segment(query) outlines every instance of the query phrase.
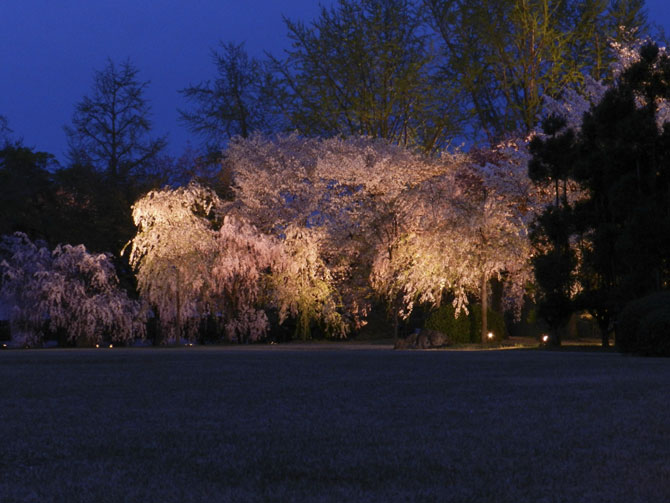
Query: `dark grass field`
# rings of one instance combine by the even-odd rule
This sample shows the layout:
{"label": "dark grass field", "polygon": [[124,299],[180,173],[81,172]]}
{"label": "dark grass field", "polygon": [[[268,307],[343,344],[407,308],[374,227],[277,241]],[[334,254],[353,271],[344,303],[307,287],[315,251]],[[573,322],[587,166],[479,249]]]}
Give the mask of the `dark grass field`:
{"label": "dark grass field", "polygon": [[109,502],[312,501],[595,502],[670,502],[670,359],[644,359],[611,354],[521,350],[396,352],[382,348],[332,346],[288,349],[276,346],[260,348],[33,350],[0,352],[0,502]]}

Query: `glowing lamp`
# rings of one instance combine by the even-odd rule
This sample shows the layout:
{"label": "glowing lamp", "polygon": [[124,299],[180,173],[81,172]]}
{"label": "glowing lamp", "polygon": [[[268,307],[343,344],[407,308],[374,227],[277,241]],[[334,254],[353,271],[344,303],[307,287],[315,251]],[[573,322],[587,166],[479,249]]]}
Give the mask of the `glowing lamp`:
{"label": "glowing lamp", "polygon": [[109,348],[113,348],[113,344],[111,344],[110,343]]}
{"label": "glowing lamp", "polygon": [[100,347],[99,344],[96,344],[95,347],[98,348]]}
{"label": "glowing lamp", "polygon": [[492,340],[494,336],[493,332],[488,332],[487,336],[489,340]]}
{"label": "glowing lamp", "polygon": [[542,341],[543,343],[547,343],[549,340],[549,336],[546,334],[545,333],[542,337]]}

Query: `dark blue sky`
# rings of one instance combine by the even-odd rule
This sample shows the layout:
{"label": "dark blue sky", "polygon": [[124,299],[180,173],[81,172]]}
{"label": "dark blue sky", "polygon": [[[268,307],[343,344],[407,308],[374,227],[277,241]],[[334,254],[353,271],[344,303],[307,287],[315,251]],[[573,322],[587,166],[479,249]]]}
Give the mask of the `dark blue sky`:
{"label": "dark blue sky", "polygon": [[[180,153],[190,135],[177,121],[177,108],[186,106],[177,90],[215,76],[209,51],[221,41],[245,42],[250,54],[261,57],[265,49],[278,56],[289,46],[282,16],[307,21],[317,17],[320,2],[312,0],[0,0],[0,115],[7,117],[14,137],[23,137],[25,144],[54,154],[63,162],[67,145],[63,126],[70,122],[75,105],[91,88],[93,70],[103,68],[108,56],[118,62],[129,58],[140,70],[139,79],[152,81],[146,94],[152,106],[154,128],[157,133],[168,133],[171,153]],[[330,1],[322,0],[321,4],[330,5]]]}
{"label": "dark blue sky", "polygon": [[[16,138],[23,138],[27,145],[55,154],[61,161],[65,161],[66,139],[62,126],[70,122],[74,106],[90,89],[93,70],[102,68],[108,56],[117,61],[129,58],[140,70],[139,79],[152,81],[146,95],[152,106],[155,132],[169,134],[170,153],[179,154],[191,136],[177,121],[177,108],[185,106],[177,90],[215,76],[209,50],[221,41],[245,42],[250,55],[262,56],[264,49],[278,56],[289,44],[282,15],[294,20],[310,21],[319,13],[319,3],[330,5],[332,0],[138,0],[0,0],[0,115],[7,117]],[[670,0],[647,0],[650,21],[663,27],[670,35]]]}

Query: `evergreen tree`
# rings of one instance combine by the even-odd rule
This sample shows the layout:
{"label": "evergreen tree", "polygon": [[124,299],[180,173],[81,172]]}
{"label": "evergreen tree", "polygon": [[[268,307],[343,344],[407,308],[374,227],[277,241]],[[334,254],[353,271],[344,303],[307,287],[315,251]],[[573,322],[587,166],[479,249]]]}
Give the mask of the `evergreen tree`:
{"label": "evergreen tree", "polygon": [[544,138],[537,136],[530,142],[530,152],[533,157],[529,163],[529,176],[532,181],[552,194],[552,202],[536,219],[531,232],[531,239],[534,249],[532,261],[535,272],[539,313],[547,322],[550,328],[551,344],[560,345],[562,332],[573,310],[572,293],[575,281],[576,254],[570,242],[570,238],[573,231],[572,213],[568,198],[568,190],[567,186],[574,160],[574,149],[575,135],[572,129],[564,130],[565,122],[562,118],[551,116],[543,121]]}
{"label": "evergreen tree", "polygon": [[25,146],[21,142],[11,143],[7,142],[0,151],[0,186],[3,192],[0,202],[0,235],[9,234],[20,231],[25,233],[33,239],[41,239],[53,242],[57,231],[54,220],[57,216],[56,192],[53,180],[53,172],[59,165],[52,154],[37,151]]}
{"label": "evergreen tree", "polygon": [[[564,123],[552,117],[545,122],[546,138],[536,137],[531,144],[533,159],[529,166],[529,174],[537,183],[553,183],[556,192],[555,201],[536,222],[535,238],[539,253],[534,257],[536,277],[540,290],[541,310],[551,325],[557,324],[550,310],[570,313],[570,298],[574,309],[586,309],[595,316],[603,336],[603,345],[607,345],[617,315],[628,301],[657,290],[666,289],[670,282],[670,124],[667,120],[670,95],[670,58],[653,43],[641,47],[638,59],[625,69],[597,105],[584,115],[579,133],[563,128]],[[570,193],[567,187],[575,183],[579,191]]]}
{"label": "evergreen tree", "polygon": [[587,192],[589,197],[575,204],[575,221],[581,234],[587,235],[591,244],[583,252],[583,269],[580,275],[583,289],[579,297],[581,305],[594,312],[604,334],[608,333],[616,316],[627,301],[667,287],[670,276],[668,260],[670,251],[670,124],[662,121],[658,107],[670,97],[670,58],[655,45],[649,44],[640,49],[640,60],[629,67],[596,107],[584,116],[581,133],[575,148],[578,155],[573,177]]}

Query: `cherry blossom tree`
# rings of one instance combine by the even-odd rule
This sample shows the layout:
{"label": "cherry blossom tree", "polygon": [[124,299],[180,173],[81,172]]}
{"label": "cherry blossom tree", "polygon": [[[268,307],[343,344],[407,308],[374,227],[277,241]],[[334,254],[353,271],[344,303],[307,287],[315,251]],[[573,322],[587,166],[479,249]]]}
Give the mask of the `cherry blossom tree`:
{"label": "cherry blossom tree", "polygon": [[145,315],[140,303],[129,298],[124,290],[120,289],[114,266],[108,254],[90,254],[83,245],[58,245],[52,252],[41,242],[32,242],[25,234],[18,233],[3,237],[0,246],[4,259],[0,264],[2,275],[0,295],[11,308],[10,320],[13,339],[23,345],[40,344],[47,332],[66,331],[68,340],[92,344],[100,343],[104,339],[127,343],[138,337],[143,337],[145,332]]}
{"label": "cherry blossom tree", "polygon": [[163,190],[150,192],[133,205],[133,218],[138,230],[130,248],[129,262],[137,271],[138,288],[141,295],[153,308],[159,319],[162,337],[166,340],[178,341],[182,335],[189,337],[194,333],[200,321],[197,304],[198,294],[204,283],[204,278],[207,274],[213,230],[209,227],[207,218],[211,217],[212,207],[216,198],[215,194],[198,186],[189,186],[175,191]]}
{"label": "cherry blossom tree", "polygon": [[[543,99],[544,111],[544,116],[554,116],[561,117],[565,122],[564,129],[571,129],[577,134],[581,129],[583,116],[594,106],[600,103],[608,89],[608,85],[601,80],[597,80],[586,74],[578,87],[566,87],[559,98],[545,95]],[[625,35],[622,40],[611,40],[610,45],[610,51],[613,57],[613,61],[610,67],[610,73],[614,86],[628,67],[640,61],[640,54],[643,46],[654,42],[648,38],[641,39],[636,37],[635,32],[624,32]],[[657,124],[660,131],[666,122],[670,122],[670,104],[666,98],[658,97],[655,104]],[[647,99],[639,92],[636,97],[637,106],[641,108],[647,104]],[[661,58],[668,53],[666,47],[658,47]],[[544,136],[541,130],[536,130],[532,135]],[[659,70],[658,63],[655,63],[654,70]]]}
{"label": "cherry blossom tree", "polygon": [[277,136],[272,138],[256,135],[248,139],[235,139],[229,147],[226,158],[234,177],[236,197],[240,210],[246,213],[258,227],[269,233],[281,234],[289,226],[320,231],[321,256],[340,298],[348,326],[360,326],[369,307],[371,291],[368,278],[374,257],[380,249],[390,254],[404,232],[399,218],[404,206],[403,195],[408,188],[444,171],[444,164],[385,141],[362,138],[305,139],[295,135]]}
{"label": "cherry blossom tree", "polygon": [[164,342],[194,337],[203,318],[209,316],[222,320],[228,337],[243,340],[259,338],[267,329],[267,320],[264,313],[255,306],[260,295],[262,270],[271,264],[274,246],[251,227],[233,219],[222,218],[218,212],[222,203],[214,192],[196,184],[174,190],[168,188],[150,192],[133,206],[133,216],[138,232],[132,241],[129,259],[131,264],[137,271],[138,288],[142,296],[152,305],[159,320]]}
{"label": "cherry blossom tree", "polygon": [[203,318],[212,317],[221,323],[228,339],[243,342],[255,341],[265,336],[268,329],[267,309],[277,309],[282,323],[289,315],[299,319],[299,333],[306,334],[312,321],[320,319],[331,332],[340,334],[344,331],[337,308],[338,300],[331,286],[331,278],[318,254],[319,240],[316,232],[286,228],[281,236],[264,233],[250,223],[234,204],[224,204],[213,191],[197,184],[191,184],[185,187],[150,192],[133,206],[133,214],[138,231],[131,244],[130,262],[136,269],[140,293],[154,308],[166,339],[175,341],[182,337],[193,338]]}
{"label": "cherry blossom tree", "polygon": [[[393,253],[376,256],[371,279],[374,288],[402,299],[401,317],[408,317],[415,302],[439,305],[444,292],[450,292],[457,315],[467,309],[469,297],[479,297],[486,311],[489,281],[496,276],[504,286],[504,307],[518,315],[527,284],[530,280],[528,226],[537,207],[536,195],[526,174],[527,153],[524,142],[509,142],[493,149],[472,151],[466,156],[442,158],[448,165],[444,175],[430,179],[406,192],[404,200],[409,203],[402,215],[406,232]],[[485,314],[482,325],[483,343],[488,339]]]}
{"label": "cherry blossom tree", "polygon": [[[495,276],[503,285],[503,304],[517,316],[520,312],[526,288],[531,279],[529,227],[539,208],[540,195],[534,190],[527,173],[527,164],[529,157],[525,141],[511,140],[486,150],[470,152],[472,163],[468,164],[466,175],[459,178],[467,182],[464,199],[466,211],[460,213],[467,222],[461,226],[470,231],[466,270],[479,274],[481,288],[479,296],[482,303],[482,342],[486,342],[488,329],[486,317],[489,281]],[[472,289],[475,278],[469,277]]]}
{"label": "cherry blossom tree", "polygon": [[206,295],[203,299],[210,304],[209,309],[224,318],[226,334],[229,340],[244,342],[257,340],[264,336],[268,328],[268,321],[264,308],[268,302],[268,273],[281,258],[281,250],[278,242],[271,237],[258,232],[252,225],[233,217],[226,216],[221,227],[214,236],[211,252],[211,269],[204,282]]}
{"label": "cherry blossom tree", "polygon": [[[359,308],[361,316],[372,292],[384,299],[393,315],[406,319],[417,302],[438,305],[445,291],[453,292],[459,312],[467,303],[467,294],[481,292],[482,284],[496,274],[510,279],[509,298],[519,303],[528,271],[529,250],[526,227],[533,209],[528,193],[530,186],[525,170],[526,154],[523,146],[509,144],[498,148],[485,159],[481,153],[479,159],[459,153],[428,157],[382,141],[365,138],[339,139],[306,139],[293,135],[270,138],[258,136],[234,140],[228,150],[227,161],[234,177],[238,210],[247,213],[260,228],[279,233],[288,226],[318,230],[322,237],[321,257],[333,277],[347,313]],[[365,278],[365,286],[354,281]]]}
{"label": "cherry blossom tree", "polygon": [[283,238],[280,242],[282,246],[280,260],[274,264],[271,279],[273,303],[279,309],[280,323],[290,316],[298,320],[296,334],[304,339],[309,337],[312,322],[316,320],[320,322],[328,335],[345,338],[348,328],[343,319],[341,311],[341,298],[333,283],[333,278],[330,270],[326,265],[322,257],[322,233],[317,229],[290,226],[283,233]]}

